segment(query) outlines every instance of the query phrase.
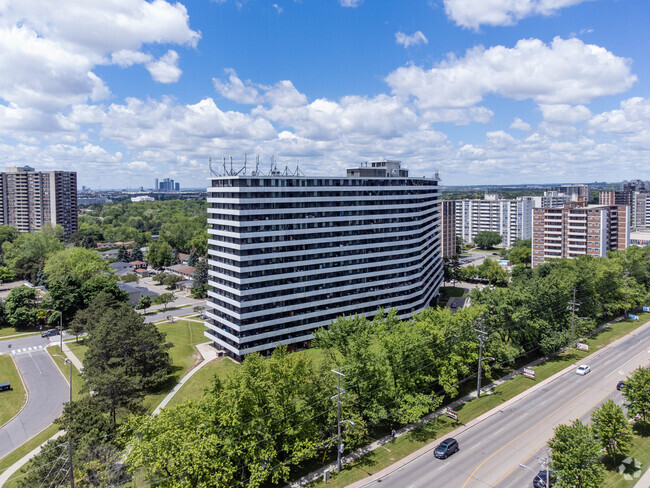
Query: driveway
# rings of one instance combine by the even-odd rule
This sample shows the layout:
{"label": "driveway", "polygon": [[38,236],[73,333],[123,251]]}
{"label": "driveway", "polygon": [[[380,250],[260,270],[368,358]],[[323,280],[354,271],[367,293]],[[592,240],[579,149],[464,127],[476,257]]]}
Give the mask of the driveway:
{"label": "driveway", "polygon": [[[25,383],[28,393],[27,403],[20,413],[0,429],[0,459],[8,454],[50,425],[62,413],[63,405],[69,398],[69,387],[67,382],[45,348],[46,344],[23,345],[18,350],[14,348],[25,340],[13,342],[12,351],[16,365]],[[0,344],[0,349],[4,354],[8,350],[6,342]]]}
{"label": "driveway", "polygon": [[199,315],[195,312],[193,312],[193,307],[187,307],[175,310],[170,310],[165,312],[161,311],[155,314],[145,316],[145,323],[156,322],[162,320],[166,320],[168,316],[174,317],[178,317],[184,315],[188,315],[192,314],[195,315]]}

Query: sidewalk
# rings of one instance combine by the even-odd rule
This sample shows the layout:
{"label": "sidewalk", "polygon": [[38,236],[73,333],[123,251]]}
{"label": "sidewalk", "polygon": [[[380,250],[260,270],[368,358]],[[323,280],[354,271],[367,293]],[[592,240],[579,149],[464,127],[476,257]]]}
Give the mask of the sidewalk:
{"label": "sidewalk", "polygon": [[66,342],[63,342],[63,353],[65,353],[68,358],[77,369],[80,373],[83,369],[83,364],[70,349]]}
{"label": "sidewalk", "polygon": [[[552,381],[575,368],[575,365],[571,365],[566,368],[480,416],[470,421],[466,424],[444,435],[444,437],[453,437],[487,419],[509,405],[544,387]],[[347,488],[360,488],[385,476],[403,467],[415,459],[434,449],[440,439],[436,439],[425,446],[378,472],[357,482],[350,484]],[[445,414],[447,406],[454,409],[476,397],[475,391],[424,417],[420,422],[406,426],[396,432],[397,438],[411,431],[440,416]],[[382,446],[386,445],[393,439],[390,434],[369,444],[342,458],[342,465],[347,464]],[[336,462],[315,471],[291,483],[286,487],[295,488],[300,487],[322,478],[325,471],[329,470],[333,474],[336,469]],[[629,336],[638,334],[646,328],[650,327],[650,320],[632,332],[592,353],[589,357],[594,357],[598,356]],[[523,372],[523,367],[483,387],[481,391],[486,392]],[[599,327],[594,334],[620,321],[623,317],[619,317]],[[550,355],[536,360],[524,367],[534,366],[548,359]],[[650,485],[642,485],[638,488]]]}
{"label": "sidewalk", "polygon": [[48,439],[42,444],[27,454],[22,458],[5,470],[0,476],[0,488],[10,479],[10,477],[14,474],[32,458],[38,454],[46,443],[57,438],[61,437],[64,433],[63,431],[58,431],[55,435]]}
{"label": "sidewalk", "polygon": [[152,416],[158,414],[162,408],[164,408],[180,389],[194,374],[213,360],[217,358],[217,351],[214,347],[212,342],[208,342],[200,344],[196,346],[203,359],[204,360],[186,374],[170,392],[165,397],[156,408],[152,414]]}

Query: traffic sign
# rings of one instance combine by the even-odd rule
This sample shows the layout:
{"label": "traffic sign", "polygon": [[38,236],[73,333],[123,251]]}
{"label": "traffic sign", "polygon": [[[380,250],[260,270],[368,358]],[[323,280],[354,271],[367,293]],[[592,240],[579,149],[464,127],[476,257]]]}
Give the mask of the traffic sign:
{"label": "traffic sign", "polygon": [[639,320],[639,316],[634,314],[630,314],[632,313],[628,314],[629,318],[633,320]]}
{"label": "traffic sign", "polygon": [[645,312],[649,312],[650,310],[650,306],[643,306],[643,311]]}
{"label": "traffic sign", "polygon": [[535,379],[535,371],[529,368],[524,368],[523,372],[524,376],[534,379]]}

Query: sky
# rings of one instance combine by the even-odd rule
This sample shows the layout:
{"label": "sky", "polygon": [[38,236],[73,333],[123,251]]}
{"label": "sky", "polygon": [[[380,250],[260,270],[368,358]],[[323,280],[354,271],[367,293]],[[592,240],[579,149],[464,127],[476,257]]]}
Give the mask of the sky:
{"label": "sky", "polygon": [[477,185],[559,183],[650,179],[650,2],[643,0],[199,0],[177,2],[161,0],[0,0],[0,157],[6,166],[29,165],[37,169],[78,171],[78,184],[95,189],[153,187],[154,179],[173,178],[185,188],[208,186],[210,158],[216,171],[232,156],[235,167],[259,158],[262,171],[269,171],[273,157],[280,170],[300,168],[306,176],[343,175],[346,167],[384,158],[402,161],[412,176],[432,176],[438,169],[443,185]]}

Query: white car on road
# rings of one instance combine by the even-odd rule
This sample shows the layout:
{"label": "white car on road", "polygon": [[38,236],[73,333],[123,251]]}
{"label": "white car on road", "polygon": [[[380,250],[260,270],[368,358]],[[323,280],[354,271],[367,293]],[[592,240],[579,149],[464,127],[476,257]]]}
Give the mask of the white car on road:
{"label": "white car on road", "polygon": [[590,368],[590,366],[584,364],[579,366],[578,367],[576,370],[576,374],[584,376],[585,375],[591,371]]}

